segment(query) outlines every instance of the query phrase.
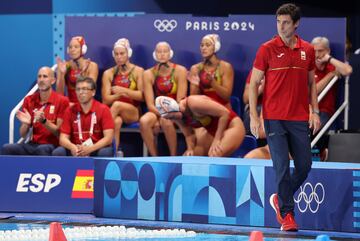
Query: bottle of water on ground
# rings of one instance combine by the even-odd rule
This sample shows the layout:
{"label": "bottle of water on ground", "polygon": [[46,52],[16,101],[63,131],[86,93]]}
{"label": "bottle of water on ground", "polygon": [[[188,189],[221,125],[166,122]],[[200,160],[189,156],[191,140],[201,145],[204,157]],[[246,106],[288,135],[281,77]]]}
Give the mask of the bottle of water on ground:
{"label": "bottle of water on ground", "polygon": [[321,161],[320,154],[320,150],[317,148],[315,148],[311,150],[312,154],[312,161],[315,162]]}
{"label": "bottle of water on ground", "polygon": [[124,155],[123,151],[119,148],[117,152],[116,153],[116,157],[124,157]]}

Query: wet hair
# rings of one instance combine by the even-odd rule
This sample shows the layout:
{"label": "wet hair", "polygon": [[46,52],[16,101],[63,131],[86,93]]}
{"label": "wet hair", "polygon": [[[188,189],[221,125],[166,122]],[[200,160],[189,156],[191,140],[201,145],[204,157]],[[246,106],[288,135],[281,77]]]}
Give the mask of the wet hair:
{"label": "wet hair", "polygon": [[92,78],[88,77],[79,77],[78,79],[77,77],[76,84],[84,82],[90,84],[90,88],[94,90],[96,90],[96,83]]}
{"label": "wet hair", "polygon": [[319,36],[314,38],[313,39],[311,42],[312,45],[318,44],[320,43],[321,44],[328,49],[330,49],[330,43],[328,39],[329,38]]}
{"label": "wet hair", "polygon": [[294,23],[295,23],[300,20],[301,16],[301,12],[300,7],[299,7],[292,3],[287,3],[282,5],[277,9],[276,14],[276,16],[283,15],[290,15],[290,16]]}

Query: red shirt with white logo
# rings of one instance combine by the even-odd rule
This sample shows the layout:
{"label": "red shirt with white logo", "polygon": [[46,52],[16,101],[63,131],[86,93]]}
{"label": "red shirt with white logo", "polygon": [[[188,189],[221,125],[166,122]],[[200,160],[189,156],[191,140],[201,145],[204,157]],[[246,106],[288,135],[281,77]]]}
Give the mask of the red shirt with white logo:
{"label": "red shirt with white logo", "polygon": [[49,144],[58,145],[58,137],[52,134],[42,123],[38,122],[34,122],[34,112],[38,110],[43,110],[47,122],[51,122],[56,124],[58,118],[63,119],[63,115],[66,109],[69,105],[68,98],[63,96],[59,94],[54,91],[51,91],[51,95],[46,103],[41,103],[40,97],[40,93],[38,91],[32,95],[26,97],[23,104],[22,109],[26,109],[30,113],[31,117],[31,122],[33,130],[32,142],[39,144]]}
{"label": "red shirt with white logo", "polygon": [[308,121],[309,117],[309,103],[308,72],[313,70],[315,66],[315,55],[314,48],[307,42],[301,39],[296,34],[297,42],[293,49],[287,47],[279,36],[277,36],[271,40],[263,44],[258,50],[254,64],[255,68],[265,72],[265,83],[263,97],[263,115],[264,119],[300,121]]}
{"label": "red shirt with white logo", "polygon": [[[64,115],[64,120],[60,130],[60,132],[65,134],[70,135],[70,140],[72,143],[81,145],[84,141],[85,142],[90,136],[94,144],[104,137],[103,130],[114,129],[114,123],[110,111],[109,107],[93,99],[91,108],[88,113],[84,113],[79,103],[77,103],[67,109]],[[80,137],[79,126],[78,121],[79,121],[78,117],[80,117],[80,123],[82,139],[81,141]],[[93,123],[93,135],[90,134],[91,126]]]}
{"label": "red shirt with white logo", "polygon": [[[321,112],[325,112],[331,115],[335,112],[336,96],[338,86],[338,82],[337,81],[319,103],[319,109]],[[317,84],[322,79],[329,73],[335,71],[336,67],[330,64],[327,64],[323,70],[319,70],[316,66],[315,71],[315,80]]]}

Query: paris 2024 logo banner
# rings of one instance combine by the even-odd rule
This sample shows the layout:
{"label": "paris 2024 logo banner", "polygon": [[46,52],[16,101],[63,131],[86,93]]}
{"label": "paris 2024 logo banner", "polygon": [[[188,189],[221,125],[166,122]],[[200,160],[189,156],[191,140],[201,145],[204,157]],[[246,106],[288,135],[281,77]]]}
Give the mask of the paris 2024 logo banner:
{"label": "paris 2024 logo banner", "polygon": [[[131,61],[145,68],[152,67],[155,63],[152,56],[156,43],[160,41],[167,41],[174,51],[173,61],[184,66],[189,69],[192,65],[201,61],[200,42],[203,36],[210,33],[215,33],[220,36],[221,48],[217,53],[219,57],[231,63],[234,68],[235,76],[233,95],[241,97],[246,78],[254,60],[257,51],[261,44],[269,40],[277,34],[276,25],[276,18],[272,15],[231,15],[227,17],[195,17],[191,15],[151,14],[130,17],[88,16],[81,17],[77,16],[69,16],[65,18],[64,46],[66,46],[72,36],[81,35],[85,37],[88,48],[87,57],[99,64],[100,71],[115,65],[112,55],[112,47],[118,38],[128,38],[133,50]],[[315,36],[326,36],[331,40],[332,56],[344,60],[346,24],[345,18],[302,18],[298,30],[299,35],[304,39],[310,42]],[[66,55],[66,47],[63,54]]]}

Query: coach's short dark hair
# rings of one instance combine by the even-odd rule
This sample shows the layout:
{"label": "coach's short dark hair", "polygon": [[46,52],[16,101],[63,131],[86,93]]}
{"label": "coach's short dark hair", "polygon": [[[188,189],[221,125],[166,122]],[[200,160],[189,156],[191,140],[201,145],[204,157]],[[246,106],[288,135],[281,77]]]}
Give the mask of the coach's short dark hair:
{"label": "coach's short dark hair", "polygon": [[79,77],[78,79],[77,77],[76,84],[77,85],[79,83],[85,82],[89,84],[90,84],[91,88],[91,89],[96,90],[96,84],[95,80],[91,79],[93,78],[87,77]]}
{"label": "coach's short dark hair", "polygon": [[301,16],[301,12],[300,7],[299,7],[292,3],[287,3],[282,5],[277,9],[276,14],[276,16],[283,15],[290,15],[290,16],[294,23],[296,23],[299,19],[300,21]]}

